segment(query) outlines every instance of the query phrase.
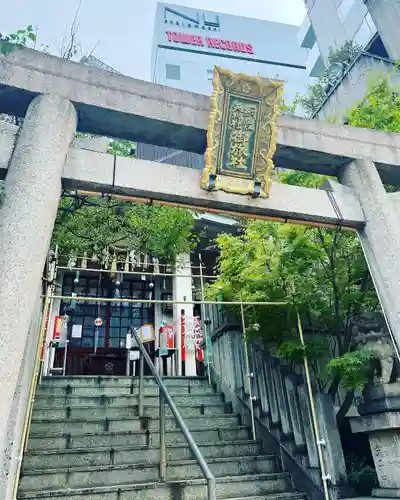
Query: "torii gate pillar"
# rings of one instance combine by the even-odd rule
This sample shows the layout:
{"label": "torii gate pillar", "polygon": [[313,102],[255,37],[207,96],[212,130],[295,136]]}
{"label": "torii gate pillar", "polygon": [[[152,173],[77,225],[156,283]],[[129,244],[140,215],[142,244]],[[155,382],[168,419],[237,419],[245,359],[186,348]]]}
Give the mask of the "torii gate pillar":
{"label": "torii gate pillar", "polygon": [[71,102],[56,95],[40,95],[32,100],[17,139],[5,182],[5,198],[0,211],[0,382],[1,389],[0,406],[0,497],[7,500],[11,497],[12,478],[15,461],[10,462],[21,437],[13,435],[23,427],[17,425],[21,416],[18,412],[28,406],[21,401],[27,398],[26,389],[20,381],[24,371],[32,367],[32,359],[24,360],[29,328],[38,296],[38,287],[41,281],[61,194],[62,171],[68,150],[76,129],[77,118],[75,109]]}
{"label": "torii gate pillar", "polygon": [[398,348],[400,351],[400,221],[392,201],[385,190],[374,162],[367,159],[357,159],[348,164],[343,170],[340,177],[340,182],[353,190],[358,197],[366,218],[366,226],[358,232],[374,284],[380,300],[383,311]]}

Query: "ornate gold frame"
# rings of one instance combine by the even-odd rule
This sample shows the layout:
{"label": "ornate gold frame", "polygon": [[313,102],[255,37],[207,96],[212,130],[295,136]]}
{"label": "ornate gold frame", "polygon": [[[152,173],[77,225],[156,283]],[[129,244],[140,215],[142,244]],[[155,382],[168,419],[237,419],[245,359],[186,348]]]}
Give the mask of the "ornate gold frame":
{"label": "ornate gold frame", "polygon": [[[272,158],[276,149],[276,121],[279,114],[283,93],[283,82],[260,78],[259,76],[253,77],[243,74],[237,74],[219,67],[215,67],[214,72],[213,85],[214,89],[211,99],[211,107],[209,123],[207,134],[207,148],[205,154],[205,167],[202,174],[201,187],[207,190],[217,189],[238,194],[249,194],[254,196],[269,197],[273,164]],[[235,175],[218,174],[218,169],[226,119],[225,107],[230,94],[256,100],[260,103],[260,110],[257,122],[254,153],[252,163],[253,179],[245,178],[239,174]]]}

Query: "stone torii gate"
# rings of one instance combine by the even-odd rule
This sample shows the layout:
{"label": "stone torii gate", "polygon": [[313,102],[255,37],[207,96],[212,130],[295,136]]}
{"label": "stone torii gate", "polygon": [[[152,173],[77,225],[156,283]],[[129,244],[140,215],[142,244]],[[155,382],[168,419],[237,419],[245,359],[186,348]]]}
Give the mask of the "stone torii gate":
{"label": "stone torii gate", "polygon": [[400,228],[397,206],[400,202],[400,194],[387,194],[382,183],[400,183],[400,135],[379,132],[287,117],[279,118],[278,148],[274,160],[276,166],[339,177],[340,183],[329,182],[326,191],[279,184],[272,185],[270,198],[265,199],[201,190],[198,171],[171,165],[114,156],[71,146],[76,130],[106,136],[129,139],[204,154],[209,107],[208,97],[157,85],[81,65],[27,49],[15,51],[7,57],[0,56],[0,112],[26,117],[20,130],[6,123],[0,125],[0,178],[5,178],[6,196],[0,212],[0,467],[3,471],[0,482],[0,496],[8,500],[21,433],[33,356],[27,341],[30,325],[38,298],[41,278],[61,194],[61,186],[107,193],[112,185],[114,193],[150,200],[175,203],[200,209],[268,218],[280,221],[294,221],[332,226],[339,223],[358,232],[388,323],[398,345],[400,341]]}

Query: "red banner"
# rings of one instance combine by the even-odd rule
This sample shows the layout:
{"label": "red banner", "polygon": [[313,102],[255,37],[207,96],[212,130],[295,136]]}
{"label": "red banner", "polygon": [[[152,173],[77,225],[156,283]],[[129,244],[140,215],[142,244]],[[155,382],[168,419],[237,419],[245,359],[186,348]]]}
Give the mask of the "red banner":
{"label": "red banner", "polygon": [[62,327],[62,316],[56,316],[55,319],[54,323],[53,336],[52,340],[60,340],[61,331]]}

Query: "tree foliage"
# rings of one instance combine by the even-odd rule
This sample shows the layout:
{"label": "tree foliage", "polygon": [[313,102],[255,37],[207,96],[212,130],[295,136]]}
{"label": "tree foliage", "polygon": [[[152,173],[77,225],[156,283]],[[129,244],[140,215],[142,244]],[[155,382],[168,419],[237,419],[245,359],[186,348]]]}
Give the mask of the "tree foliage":
{"label": "tree foliage", "polygon": [[[111,195],[106,193],[101,197],[93,197],[81,196],[75,192],[63,192],[63,194],[57,215],[53,236],[52,245],[58,245],[60,254],[65,255],[83,255],[84,253],[100,255],[105,249],[131,249],[158,257],[169,262],[173,262],[179,253],[192,251],[198,240],[198,236],[192,230],[196,213],[189,210],[165,206],[138,204],[127,201],[120,201]],[[136,144],[128,140],[110,139],[108,153],[115,155],[129,157],[135,156]],[[76,133],[78,137],[93,137],[89,134]]]}
{"label": "tree foliage", "polygon": [[[347,123],[354,126],[390,132],[400,132],[400,100],[399,89],[392,84],[390,80],[391,74],[382,74],[377,76],[370,82],[368,94],[358,103],[352,107],[347,116]],[[393,71],[398,72],[397,67]]]}
{"label": "tree foliage", "polygon": [[[220,279],[208,289],[209,295],[215,297],[220,292],[228,300],[261,301],[288,301],[288,307],[260,306],[247,311],[247,323],[260,323],[259,333],[267,348],[294,364],[301,364],[305,352],[313,364],[321,386],[325,385],[323,374],[317,361],[323,359],[335,358],[337,364],[326,367],[325,374],[332,376],[327,390],[334,395],[341,381],[346,388],[354,381],[354,388],[358,388],[360,379],[366,380],[366,370],[370,360],[353,349],[352,337],[354,324],[361,313],[377,309],[378,302],[358,239],[353,233],[345,231],[270,222],[258,221],[246,221],[242,236],[218,235],[217,244],[220,253],[217,266]],[[321,176],[299,172],[289,172],[282,175],[283,181],[314,187],[325,179]],[[300,344],[296,324],[296,309],[300,314],[307,334],[306,348]],[[344,369],[349,366],[349,373]]]}
{"label": "tree foliage", "polygon": [[[361,388],[370,376],[370,368],[373,354],[365,349],[358,350],[353,343],[353,327],[361,313],[380,310],[378,301],[358,239],[353,233],[318,228],[283,225],[279,223],[254,221],[245,223],[243,236],[220,235],[217,240],[220,253],[218,264],[219,280],[207,291],[212,297],[222,292],[227,298],[260,301],[289,300],[288,308],[259,307],[247,313],[247,322],[260,324],[259,332],[252,330],[252,335],[261,336],[268,348],[272,348],[276,355],[294,364],[300,364],[305,353],[309,358],[322,387],[325,372],[331,379],[325,389],[334,395],[340,383],[351,394]],[[371,81],[367,95],[350,110],[346,118],[348,125],[400,133],[400,101],[398,89],[391,83],[391,74],[377,76]],[[282,182],[316,189],[327,177],[297,171],[289,171],[279,175]],[[349,44],[336,54],[332,52],[330,62],[345,61],[349,64],[360,51],[356,46]],[[306,347],[302,346],[298,338],[294,311],[297,307],[306,330]],[[326,367],[321,371],[321,359]],[[294,284],[295,294],[291,293]]]}
{"label": "tree foliage", "polygon": [[73,194],[65,194],[60,205],[53,235],[53,245],[58,245],[60,253],[64,255],[81,255],[85,252],[100,255],[104,249],[116,249],[121,248],[132,249],[153,255],[172,262],[177,254],[190,251],[196,244],[196,237],[192,232],[194,220],[194,213],[187,210],[172,207],[152,206],[117,201],[111,198],[77,197]]}
{"label": "tree foliage", "polygon": [[10,54],[14,50],[17,48],[21,48],[25,46],[32,42],[36,42],[36,34],[33,29],[33,25],[28,25],[25,29],[21,29],[16,32],[11,34],[5,35],[0,34],[0,53],[6,56]]}
{"label": "tree foliage", "polygon": [[367,349],[362,349],[352,352],[347,352],[341,356],[333,359],[328,363],[327,368],[328,372],[332,377],[340,379],[343,387],[350,390],[353,389],[357,389],[362,390],[364,386],[365,382],[369,375],[369,370],[370,362],[375,358],[375,354]]}

